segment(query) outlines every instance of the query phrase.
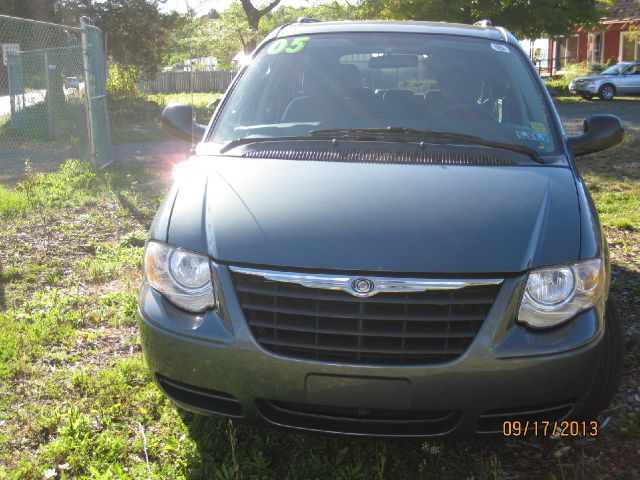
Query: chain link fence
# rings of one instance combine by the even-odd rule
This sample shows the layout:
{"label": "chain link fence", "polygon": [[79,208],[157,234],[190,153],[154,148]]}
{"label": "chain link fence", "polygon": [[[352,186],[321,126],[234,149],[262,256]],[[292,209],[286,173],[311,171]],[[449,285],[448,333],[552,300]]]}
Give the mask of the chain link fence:
{"label": "chain link fence", "polygon": [[82,22],[81,27],[71,27],[4,16],[0,16],[0,45],[1,49],[0,76],[0,182],[5,183],[21,179],[27,160],[35,170],[50,170],[70,158],[90,158],[100,167],[112,162],[111,143],[105,92],[106,72],[102,32],[98,29]]}

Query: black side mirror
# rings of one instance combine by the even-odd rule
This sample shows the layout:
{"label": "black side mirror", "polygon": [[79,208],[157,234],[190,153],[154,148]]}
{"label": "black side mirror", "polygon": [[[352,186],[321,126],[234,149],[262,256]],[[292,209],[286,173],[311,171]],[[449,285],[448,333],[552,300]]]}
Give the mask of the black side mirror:
{"label": "black side mirror", "polygon": [[194,142],[198,143],[203,137],[206,130],[206,126],[195,122],[193,115],[193,109],[190,105],[174,104],[169,104],[163,111],[161,115],[161,121],[163,129],[171,135],[188,142]]}
{"label": "black side mirror", "polygon": [[583,127],[584,134],[567,138],[567,143],[574,156],[577,157],[604,150],[619,144],[624,139],[624,128],[622,122],[617,116],[608,114],[599,114],[588,117],[584,122]]}

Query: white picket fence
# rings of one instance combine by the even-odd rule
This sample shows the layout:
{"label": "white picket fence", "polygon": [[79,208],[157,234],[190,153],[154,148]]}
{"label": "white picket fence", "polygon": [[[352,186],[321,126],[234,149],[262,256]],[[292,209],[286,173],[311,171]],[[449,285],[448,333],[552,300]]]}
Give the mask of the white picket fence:
{"label": "white picket fence", "polygon": [[200,72],[164,72],[158,73],[154,79],[140,81],[137,87],[144,93],[170,93],[195,92],[224,92],[232,81],[234,73],[225,71],[202,71]]}

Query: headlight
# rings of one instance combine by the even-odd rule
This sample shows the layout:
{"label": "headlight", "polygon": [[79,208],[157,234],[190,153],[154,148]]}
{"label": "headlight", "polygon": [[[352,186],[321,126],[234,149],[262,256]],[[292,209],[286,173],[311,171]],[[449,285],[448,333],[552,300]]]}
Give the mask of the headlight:
{"label": "headlight", "polygon": [[149,242],[145,251],[144,265],[146,277],[152,287],[160,292],[170,301],[179,307],[192,312],[199,312],[215,306],[215,300],[209,259],[205,256],[157,242]]}
{"label": "headlight", "polygon": [[604,279],[603,268],[601,259],[597,258],[568,265],[532,270],[529,274],[518,315],[518,321],[534,328],[546,328],[555,326],[573,317],[578,313],[594,306],[602,294]]}

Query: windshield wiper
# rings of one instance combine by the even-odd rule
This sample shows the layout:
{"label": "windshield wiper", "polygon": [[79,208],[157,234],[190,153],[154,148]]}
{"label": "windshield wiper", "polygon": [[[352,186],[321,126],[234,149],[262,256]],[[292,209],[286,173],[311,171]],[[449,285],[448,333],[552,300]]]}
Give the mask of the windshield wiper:
{"label": "windshield wiper", "polygon": [[232,140],[223,144],[219,151],[220,153],[224,153],[231,149],[235,147],[252,143],[271,141],[294,141],[309,140],[313,138],[309,136],[293,136],[271,137],[253,137],[249,136],[247,137],[243,137]]}
{"label": "windshield wiper", "polygon": [[450,132],[431,130],[423,130],[401,127],[388,127],[386,128],[365,128],[343,129],[328,129],[314,130],[310,132],[311,137],[316,138],[339,139],[365,141],[369,140],[374,141],[382,140],[420,142],[442,145],[455,144],[470,144],[511,151],[526,155],[538,163],[545,163],[538,152],[534,149],[523,145],[499,142],[485,139],[479,136]]}

